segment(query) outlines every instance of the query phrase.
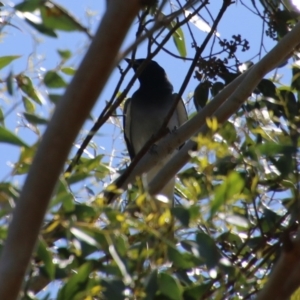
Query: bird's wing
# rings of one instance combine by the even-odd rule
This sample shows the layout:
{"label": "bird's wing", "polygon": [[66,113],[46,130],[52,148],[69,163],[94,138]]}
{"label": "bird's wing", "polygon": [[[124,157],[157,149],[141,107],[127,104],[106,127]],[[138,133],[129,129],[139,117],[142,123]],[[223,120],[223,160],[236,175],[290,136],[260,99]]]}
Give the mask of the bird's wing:
{"label": "bird's wing", "polygon": [[131,122],[132,124],[131,115],[131,98],[127,99],[124,105],[124,108],[123,115],[124,113],[123,120],[124,137],[126,144],[127,148],[131,159],[132,160],[135,156],[136,155],[133,148],[131,140]]}
{"label": "bird's wing", "polygon": [[[178,127],[180,126],[188,120],[188,117],[186,109],[183,101],[181,97],[176,108],[175,112],[177,116],[178,123]],[[173,96],[173,98],[175,101],[178,95],[178,94],[174,93]]]}

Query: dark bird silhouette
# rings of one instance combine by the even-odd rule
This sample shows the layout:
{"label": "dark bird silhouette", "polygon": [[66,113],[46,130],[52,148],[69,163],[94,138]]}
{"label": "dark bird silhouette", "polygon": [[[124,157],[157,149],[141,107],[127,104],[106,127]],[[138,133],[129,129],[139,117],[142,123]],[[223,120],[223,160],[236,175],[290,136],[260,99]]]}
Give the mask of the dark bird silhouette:
{"label": "dark bird silhouette", "polygon": [[[124,108],[124,136],[129,154],[132,160],[146,143],[150,139],[159,131],[176,99],[177,95],[173,93],[173,86],[169,81],[163,68],[154,61],[149,61],[142,69],[138,77],[140,84],[139,89],[133,93],[132,97],[126,101]],[[183,102],[181,98],[177,106],[168,123],[167,127],[170,132],[179,127],[188,120],[187,113]],[[168,161],[177,150],[175,150],[156,165],[148,171],[146,178],[148,183],[152,180],[159,171]],[[173,202],[174,192],[175,178],[172,178],[159,193],[169,198],[171,203]],[[138,59],[133,61],[125,59],[132,67],[135,72],[137,72],[145,59]]]}

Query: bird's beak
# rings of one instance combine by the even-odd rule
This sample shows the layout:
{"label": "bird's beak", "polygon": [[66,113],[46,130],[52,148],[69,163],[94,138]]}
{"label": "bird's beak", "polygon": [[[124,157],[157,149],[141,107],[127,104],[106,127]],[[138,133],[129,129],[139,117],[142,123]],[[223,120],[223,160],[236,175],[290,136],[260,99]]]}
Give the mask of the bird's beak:
{"label": "bird's beak", "polygon": [[130,67],[136,71],[139,67],[140,65],[138,62],[129,58],[125,58],[124,60],[130,65]]}

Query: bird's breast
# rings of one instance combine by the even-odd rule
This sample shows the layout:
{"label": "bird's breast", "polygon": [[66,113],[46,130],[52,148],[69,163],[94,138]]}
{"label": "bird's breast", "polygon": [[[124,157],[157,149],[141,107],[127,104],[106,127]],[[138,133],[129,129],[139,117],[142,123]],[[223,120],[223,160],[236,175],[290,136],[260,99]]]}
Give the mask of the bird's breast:
{"label": "bird's breast", "polygon": [[[151,138],[159,131],[163,124],[173,104],[170,98],[165,101],[161,101],[159,104],[157,101],[148,101],[144,103],[136,101],[131,104],[131,117],[134,121],[131,125],[131,139],[135,153],[137,153],[144,146],[147,141]],[[178,126],[178,121],[174,112],[171,118],[168,123],[168,128],[171,130]]]}

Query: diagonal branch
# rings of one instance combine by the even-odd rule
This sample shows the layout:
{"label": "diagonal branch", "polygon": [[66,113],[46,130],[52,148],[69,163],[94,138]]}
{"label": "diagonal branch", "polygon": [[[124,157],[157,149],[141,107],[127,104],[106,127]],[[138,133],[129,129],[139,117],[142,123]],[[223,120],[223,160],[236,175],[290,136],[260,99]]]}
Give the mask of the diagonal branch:
{"label": "diagonal branch", "polygon": [[91,45],[78,70],[60,102],[44,135],[25,182],[21,195],[13,212],[12,221],[9,228],[7,240],[1,255],[0,264],[0,299],[16,299],[26,271],[51,196],[73,142],[104,86],[115,64],[120,46],[134,18],[141,7],[140,0],[116,0],[107,2],[107,9]]}

